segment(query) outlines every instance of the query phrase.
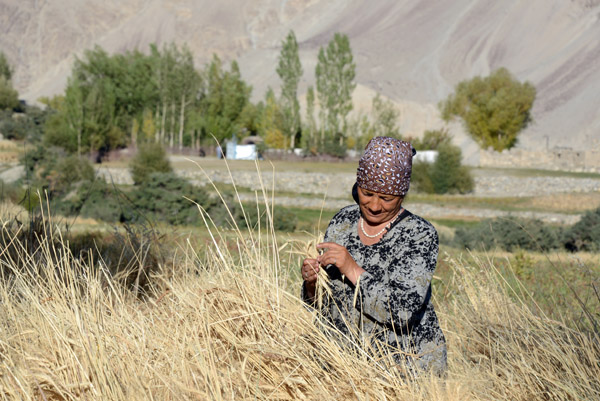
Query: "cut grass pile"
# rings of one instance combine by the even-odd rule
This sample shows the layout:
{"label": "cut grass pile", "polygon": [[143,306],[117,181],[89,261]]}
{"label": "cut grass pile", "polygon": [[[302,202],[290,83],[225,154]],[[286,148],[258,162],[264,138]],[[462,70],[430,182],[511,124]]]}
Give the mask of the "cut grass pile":
{"label": "cut grass pile", "polygon": [[12,271],[0,284],[0,399],[15,400],[148,400],[195,399],[234,400],[314,400],[345,399],[452,400],[482,399],[486,400],[591,399],[600,397],[600,339],[597,332],[573,329],[533,308],[516,281],[508,281],[490,260],[475,257],[469,260],[451,257],[445,261],[448,272],[444,290],[433,295],[448,344],[449,370],[446,378],[424,376],[407,381],[398,369],[387,364],[387,359],[374,360],[363,353],[349,353],[339,348],[326,330],[319,330],[313,314],[298,298],[300,283],[296,277],[300,257],[276,239],[274,232],[239,232],[229,247],[220,230],[210,229],[211,242],[205,247],[192,246],[193,239],[182,239],[169,262],[156,267],[149,292],[143,298],[118,285],[99,261],[80,262],[67,252],[57,252],[42,239],[37,249],[21,249],[19,262],[2,257],[3,268]]}

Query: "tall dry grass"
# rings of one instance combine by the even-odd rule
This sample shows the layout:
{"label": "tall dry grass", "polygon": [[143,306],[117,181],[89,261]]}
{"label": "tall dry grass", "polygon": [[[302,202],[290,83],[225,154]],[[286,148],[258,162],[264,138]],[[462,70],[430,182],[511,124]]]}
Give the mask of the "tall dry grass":
{"label": "tall dry grass", "polygon": [[85,265],[67,251],[61,252],[42,239],[36,249],[21,249],[18,261],[0,257],[9,272],[0,285],[0,399],[13,400],[303,400],[355,399],[362,400],[545,400],[584,400],[600,398],[600,347],[598,333],[581,333],[530,308],[521,289],[511,288],[490,262],[483,259],[474,264],[450,259],[454,272],[445,295],[434,300],[448,341],[449,371],[445,379],[426,375],[406,381],[399,370],[362,353],[351,353],[341,349],[326,330],[318,330],[314,315],[298,300],[299,284],[292,271],[299,266],[298,256],[277,241],[274,231],[241,231],[234,228],[233,246],[222,246],[232,235],[216,229],[205,215],[213,242],[204,249],[195,246],[192,238],[182,241],[171,264],[157,267],[148,297],[141,298],[115,281],[101,262],[88,259]]}

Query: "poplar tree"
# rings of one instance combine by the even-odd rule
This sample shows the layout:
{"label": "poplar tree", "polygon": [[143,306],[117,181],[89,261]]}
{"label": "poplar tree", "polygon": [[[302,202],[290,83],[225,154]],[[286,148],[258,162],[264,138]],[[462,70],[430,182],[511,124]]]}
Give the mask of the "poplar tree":
{"label": "poplar tree", "polygon": [[282,48],[279,57],[279,63],[276,71],[282,81],[281,90],[281,105],[283,113],[285,129],[290,137],[290,148],[295,148],[295,138],[301,126],[300,115],[300,109],[297,94],[298,84],[303,73],[302,67],[299,59],[298,46],[294,32],[290,31],[285,39],[282,43]]}
{"label": "poplar tree", "polygon": [[18,106],[19,103],[18,98],[18,93],[12,86],[11,80],[12,76],[12,69],[5,56],[3,52],[0,51],[0,110],[5,109],[11,109]]}
{"label": "poplar tree", "polygon": [[315,73],[319,104],[324,118],[321,123],[330,134],[336,136],[341,130],[346,128],[346,119],[348,114],[352,109],[352,93],[356,86],[354,81],[356,66],[354,62],[349,40],[347,35],[336,33],[326,48],[320,47]]}
{"label": "poplar tree", "polygon": [[10,81],[12,78],[13,71],[5,55],[1,50],[0,53],[0,78],[3,77],[6,81]]}
{"label": "poplar tree", "polygon": [[315,94],[313,86],[309,86],[306,96],[306,117],[307,137],[305,140],[306,145],[305,148],[308,148],[312,152],[316,152],[316,140],[315,136],[317,131],[317,125],[314,114],[315,110]]}
{"label": "poplar tree", "polygon": [[399,112],[390,100],[384,100],[379,93],[372,99],[373,132],[373,136],[387,136],[401,139],[400,131],[398,126]]}

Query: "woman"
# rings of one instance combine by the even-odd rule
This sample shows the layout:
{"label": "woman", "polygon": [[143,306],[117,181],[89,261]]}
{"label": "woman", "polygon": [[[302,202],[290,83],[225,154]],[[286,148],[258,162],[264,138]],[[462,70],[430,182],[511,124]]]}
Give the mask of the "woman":
{"label": "woman", "polygon": [[414,373],[424,370],[432,370],[440,375],[446,370],[446,351],[445,340],[431,301],[431,279],[436,266],[438,251],[438,237],[435,228],[428,222],[404,209],[402,203],[409,187],[414,149],[409,143],[387,137],[376,137],[369,142],[359,162],[357,181],[353,189],[353,196],[358,205],[344,207],[332,218],[325,235],[325,242],[317,245],[317,249],[325,251],[317,259],[305,258],[300,269],[303,279],[302,297],[309,304],[314,304],[318,274],[329,274],[332,295],[324,298],[321,310],[323,317],[353,343],[361,345],[363,349],[392,354],[396,363],[407,368]]}

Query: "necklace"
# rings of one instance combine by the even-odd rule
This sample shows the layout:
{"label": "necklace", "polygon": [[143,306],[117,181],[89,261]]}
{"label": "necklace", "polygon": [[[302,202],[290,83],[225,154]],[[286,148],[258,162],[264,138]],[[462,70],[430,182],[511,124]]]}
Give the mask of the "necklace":
{"label": "necklace", "polygon": [[391,221],[386,224],[382,230],[377,233],[373,235],[368,234],[364,228],[364,219],[361,215],[360,222],[360,226],[363,233],[366,237],[371,238],[375,238],[379,236],[384,233],[384,232],[390,228],[391,224],[393,224],[398,217],[400,213],[398,213]]}

